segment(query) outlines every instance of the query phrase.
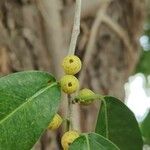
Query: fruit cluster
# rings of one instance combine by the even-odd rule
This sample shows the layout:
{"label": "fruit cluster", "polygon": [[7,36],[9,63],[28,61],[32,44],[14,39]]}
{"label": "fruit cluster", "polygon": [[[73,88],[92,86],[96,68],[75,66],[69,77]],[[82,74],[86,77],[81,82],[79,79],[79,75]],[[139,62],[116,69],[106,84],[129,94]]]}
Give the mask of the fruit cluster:
{"label": "fruit cluster", "polygon": [[[75,92],[79,89],[79,82],[77,78],[74,75],[78,73],[81,69],[82,64],[80,58],[75,55],[69,55],[65,57],[62,64],[63,70],[64,68],[65,75],[61,78],[60,83],[62,91],[66,93],[67,94],[71,94]],[[85,88],[85,89],[80,90],[77,97],[75,97],[75,102],[79,103],[80,104],[86,105],[90,104],[95,99],[91,98],[94,97],[95,93],[94,92],[90,90]],[[69,146],[74,140],[80,136],[78,132],[74,130],[70,130],[67,132],[62,136],[61,143],[64,150],[68,150]],[[57,114],[56,114],[51,122],[48,127],[51,130],[55,130],[60,126],[62,122],[62,118]]]}
{"label": "fruit cluster", "polygon": [[[79,89],[79,82],[78,80],[74,75],[78,73],[81,69],[82,64],[81,61],[78,56],[74,55],[69,55],[65,57],[63,61],[62,66],[66,75],[63,76],[60,81],[61,88],[65,93],[70,94],[74,93],[75,92]],[[83,90],[79,91],[78,95],[78,99],[76,99],[76,103],[77,102],[81,104],[86,105],[90,104],[93,100],[94,99],[90,99],[86,98],[89,97],[95,94],[94,92],[88,89],[81,89]]]}
{"label": "fruit cluster", "polygon": [[63,76],[60,81],[61,87],[64,92],[68,94],[71,94],[75,92],[79,89],[79,83],[78,79],[73,75],[77,74],[80,71],[81,67],[81,60],[75,55],[69,55],[65,57],[63,61],[62,66],[66,75]]}

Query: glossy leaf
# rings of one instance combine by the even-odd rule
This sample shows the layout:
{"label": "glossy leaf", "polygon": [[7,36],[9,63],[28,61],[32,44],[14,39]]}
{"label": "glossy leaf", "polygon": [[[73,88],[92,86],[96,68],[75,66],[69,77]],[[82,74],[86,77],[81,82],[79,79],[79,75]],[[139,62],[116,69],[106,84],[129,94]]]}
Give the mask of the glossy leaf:
{"label": "glossy leaf", "polygon": [[119,150],[119,148],[112,143],[112,142],[105,138],[95,133],[91,133],[87,134],[84,134],[82,135],[78,138],[70,145],[69,150]]}
{"label": "glossy leaf", "polygon": [[101,135],[106,137],[114,143],[122,150],[142,150],[143,144],[143,143],[139,127],[138,128],[138,124],[133,113],[126,105],[119,100],[113,97],[107,96],[106,96],[103,101],[101,107],[98,118],[96,128],[96,133],[101,134]]}
{"label": "glossy leaf", "polygon": [[141,125],[141,130],[144,140],[145,144],[149,144],[150,146],[150,110],[146,117],[143,121]]}
{"label": "glossy leaf", "polygon": [[34,71],[30,71],[26,72],[22,72],[13,74],[0,78],[0,150],[27,150],[31,149],[34,144],[42,134],[57,111],[60,99],[60,89],[55,80],[54,77],[49,74],[44,72]]}

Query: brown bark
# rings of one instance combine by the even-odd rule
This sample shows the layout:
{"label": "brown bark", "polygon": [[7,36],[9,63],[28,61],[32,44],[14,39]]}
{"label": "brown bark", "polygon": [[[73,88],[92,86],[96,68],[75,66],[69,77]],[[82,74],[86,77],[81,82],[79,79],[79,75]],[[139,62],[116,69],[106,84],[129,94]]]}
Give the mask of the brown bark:
{"label": "brown bark", "polygon": [[[129,76],[133,73],[135,67],[138,61],[139,55],[140,54],[138,41],[141,31],[142,31],[143,15],[144,2],[138,1],[127,1],[116,0],[109,2],[106,1],[100,5],[99,11],[97,11],[96,18],[90,17],[84,17],[82,23],[87,27],[84,27],[80,39],[84,37],[84,29],[87,28],[89,38],[87,38],[84,47],[82,46],[81,48],[78,46],[78,53],[83,58],[84,65],[79,77],[83,87],[88,87],[99,93],[112,95],[117,97],[123,100],[124,94],[124,84],[127,80]],[[99,108],[97,102],[92,105],[94,106],[84,107],[80,106],[81,114],[81,129],[85,131],[93,130],[93,124],[95,124],[96,117],[97,111]],[[79,40],[79,46],[82,40]]]}
{"label": "brown bark", "polygon": [[[138,60],[140,52],[139,50],[138,39],[142,30],[144,14],[144,1],[138,0],[101,0],[103,1],[95,0],[82,0],[82,8],[81,33],[78,42],[76,54],[83,60],[83,68],[79,75],[78,75],[81,82],[81,87],[87,87],[92,89],[97,92],[104,94],[109,94],[120,98],[124,98],[124,84],[127,80],[129,75],[133,72]],[[60,66],[61,61],[66,54],[69,45],[74,13],[74,0],[12,0],[1,0],[0,5],[0,75],[4,75],[13,72],[24,70],[37,69],[51,72],[59,78],[63,73]],[[74,108],[74,125],[76,129],[81,128],[82,131],[93,130],[96,118],[97,112],[99,108],[97,102],[92,105],[87,107],[75,105]],[[49,139],[55,138],[52,133],[47,132],[43,137],[37,149],[51,149],[56,143],[52,141],[50,145]],[[66,106],[66,101],[64,101],[61,108],[61,112],[64,114],[66,113],[64,109]],[[77,119],[80,112],[80,124],[79,126]]]}

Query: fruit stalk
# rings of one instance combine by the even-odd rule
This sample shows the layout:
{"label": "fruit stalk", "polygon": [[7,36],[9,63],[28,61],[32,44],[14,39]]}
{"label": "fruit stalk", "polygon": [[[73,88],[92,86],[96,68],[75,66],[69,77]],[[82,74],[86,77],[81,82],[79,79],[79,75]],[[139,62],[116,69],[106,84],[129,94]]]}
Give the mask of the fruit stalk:
{"label": "fruit stalk", "polygon": [[67,116],[68,114],[67,119],[67,131],[72,130],[73,126],[72,125],[72,99],[70,94],[66,95],[68,96],[68,112]]}
{"label": "fruit stalk", "polygon": [[80,23],[81,9],[81,0],[76,0],[75,13],[74,19],[74,23],[72,33],[70,45],[68,55],[73,55],[75,52],[76,45],[78,36],[80,32]]}

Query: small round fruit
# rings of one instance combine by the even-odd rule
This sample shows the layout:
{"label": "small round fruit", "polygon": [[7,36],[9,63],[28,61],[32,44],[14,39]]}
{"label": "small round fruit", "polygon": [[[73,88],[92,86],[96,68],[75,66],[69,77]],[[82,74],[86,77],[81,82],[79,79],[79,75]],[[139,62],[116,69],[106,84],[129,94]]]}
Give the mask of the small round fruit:
{"label": "small round fruit", "polygon": [[74,140],[80,136],[78,132],[76,131],[71,130],[67,132],[62,136],[61,143],[64,150],[68,150],[70,144],[73,143]]}
{"label": "small round fruit", "polygon": [[75,76],[71,75],[66,75],[62,77],[60,81],[60,84],[62,89],[65,93],[69,94],[73,93],[77,91],[79,87],[79,82],[77,78]]}
{"label": "small round fruit", "polygon": [[59,114],[56,114],[50,123],[48,127],[48,129],[53,130],[57,130],[55,129],[59,128],[60,124],[61,126],[62,120],[63,120]]}
{"label": "small round fruit", "polygon": [[75,55],[69,55],[65,57],[63,61],[62,66],[64,70],[65,73],[69,75],[74,75],[80,71],[81,69],[81,60],[79,59],[80,58]]}
{"label": "small round fruit", "polygon": [[95,100],[91,98],[91,97],[95,95],[95,93],[89,89],[85,88],[85,89],[80,90],[77,97],[78,97],[78,102],[81,104],[86,105],[90,104]]}

